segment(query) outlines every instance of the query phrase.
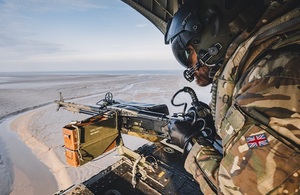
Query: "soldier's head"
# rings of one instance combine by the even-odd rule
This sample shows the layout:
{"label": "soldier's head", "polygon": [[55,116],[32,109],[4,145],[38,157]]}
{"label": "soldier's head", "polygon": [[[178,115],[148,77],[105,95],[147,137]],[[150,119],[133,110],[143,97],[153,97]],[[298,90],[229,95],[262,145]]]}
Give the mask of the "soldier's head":
{"label": "soldier's head", "polygon": [[185,2],[174,15],[173,19],[169,22],[165,36],[165,43],[167,44],[171,43],[173,53],[178,62],[186,68],[184,75],[187,80],[191,82],[196,77],[197,84],[201,86],[205,86],[211,83],[216,72],[222,63],[227,49],[231,42],[244,30],[256,22],[256,21],[262,12],[263,0],[186,0]]}

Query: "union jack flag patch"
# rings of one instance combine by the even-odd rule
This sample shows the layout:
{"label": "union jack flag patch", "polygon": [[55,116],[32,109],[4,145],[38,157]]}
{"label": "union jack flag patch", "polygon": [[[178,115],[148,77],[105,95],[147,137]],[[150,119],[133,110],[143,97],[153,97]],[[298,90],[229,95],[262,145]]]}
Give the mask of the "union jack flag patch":
{"label": "union jack flag patch", "polygon": [[260,147],[270,144],[269,143],[265,134],[263,133],[261,134],[255,135],[247,137],[246,136],[246,141],[248,145],[249,148],[253,148]]}

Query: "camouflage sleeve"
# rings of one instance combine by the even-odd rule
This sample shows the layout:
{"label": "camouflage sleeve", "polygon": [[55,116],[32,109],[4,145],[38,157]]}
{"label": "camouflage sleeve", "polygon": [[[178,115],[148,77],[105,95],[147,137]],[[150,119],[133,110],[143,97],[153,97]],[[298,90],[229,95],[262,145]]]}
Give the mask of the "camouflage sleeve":
{"label": "camouflage sleeve", "polygon": [[198,143],[195,144],[189,153],[187,158],[185,162],[185,168],[188,172],[192,174],[195,179],[199,184],[202,191],[205,195],[208,194],[216,194],[218,188],[217,181],[218,169],[220,161],[222,158],[222,154],[220,154],[218,150],[217,150],[209,143],[202,140],[202,143],[198,144]]}

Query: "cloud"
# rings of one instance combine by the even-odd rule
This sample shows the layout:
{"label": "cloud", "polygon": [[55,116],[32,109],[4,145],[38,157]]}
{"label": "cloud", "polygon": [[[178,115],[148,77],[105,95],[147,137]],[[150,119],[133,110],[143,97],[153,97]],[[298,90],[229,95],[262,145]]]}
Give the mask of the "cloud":
{"label": "cloud", "polygon": [[81,54],[75,53],[70,53],[67,55],[42,54],[33,56],[29,56],[25,59],[19,58],[11,58],[7,60],[0,60],[3,65],[2,72],[23,71],[80,71],[103,70],[148,70],[171,69],[179,69],[181,68],[171,55],[168,55],[168,51],[163,51],[155,50],[157,51],[131,52],[125,52],[117,53],[113,52],[109,53],[85,53]]}
{"label": "cloud", "polygon": [[[48,41],[45,39],[37,38],[37,32],[32,28],[39,28],[34,26],[36,21],[43,19],[39,18],[34,18],[39,15],[43,12],[53,12],[62,11],[66,12],[70,9],[74,9],[83,10],[88,9],[101,8],[105,9],[105,6],[101,6],[100,3],[96,4],[90,1],[80,0],[63,0],[65,1],[57,0],[46,0],[48,1],[40,0],[5,0],[0,3],[0,55],[1,59],[11,57],[17,57],[17,58],[44,53],[52,53],[65,52],[64,45],[58,42]],[[35,12],[38,15],[34,15]]]}
{"label": "cloud", "polygon": [[18,31],[18,29],[14,27],[8,27],[7,25],[6,29],[1,32],[0,33],[0,58],[2,59],[11,57],[18,58],[22,58],[26,56],[35,55],[43,53],[54,53],[65,52],[67,51],[62,44],[53,42],[50,42],[43,40],[34,39],[34,36],[32,36],[32,33],[24,31],[23,29],[23,32]]}
{"label": "cloud", "polygon": [[[89,52],[83,53],[79,53],[70,51],[63,53],[50,53],[52,52],[44,53],[37,53],[34,55],[26,55],[25,54],[26,58],[19,57],[12,60],[7,59],[6,62],[20,62],[24,61],[33,62],[41,62],[39,63],[46,62],[70,62],[74,61],[79,62],[77,61],[86,62],[111,62],[115,61],[126,62],[124,61],[130,62],[137,61],[135,62],[156,61],[164,61],[169,60],[173,58],[173,56],[169,55],[169,50],[145,50],[143,51],[118,51],[120,52],[115,51],[99,52],[96,51],[88,53]],[[2,61],[4,60],[6,59],[2,59]],[[1,49],[0,52],[1,55]]]}
{"label": "cloud", "polygon": [[17,11],[43,12],[52,11],[63,11],[71,9],[87,10],[88,9],[107,9],[108,7],[103,5],[100,1],[82,0],[4,0],[2,3],[1,7],[4,7],[5,9]]}
{"label": "cloud", "polygon": [[144,23],[139,23],[141,24],[136,24],[136,27],[139,28],[144,28],[148,26],[148,24]]}

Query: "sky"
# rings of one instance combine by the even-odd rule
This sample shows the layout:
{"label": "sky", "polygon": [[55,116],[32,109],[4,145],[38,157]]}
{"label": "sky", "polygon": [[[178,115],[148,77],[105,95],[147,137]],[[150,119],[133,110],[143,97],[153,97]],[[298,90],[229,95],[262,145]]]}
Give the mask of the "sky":
{"label": "sky", "polygon": [[120,0],[0,0],[0,59],[1,67],[0,72],[49,71],[90,71],[113,70],[177,70],[182,68],[175,59],[171,50],[171,45],[164,45],[164,36],[154,25],[135,10]]}

